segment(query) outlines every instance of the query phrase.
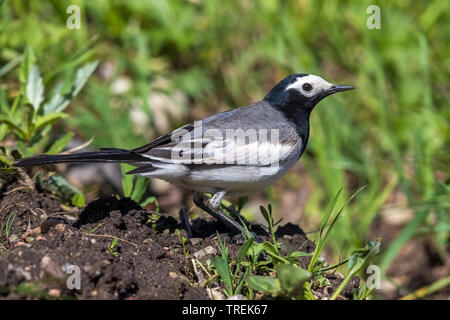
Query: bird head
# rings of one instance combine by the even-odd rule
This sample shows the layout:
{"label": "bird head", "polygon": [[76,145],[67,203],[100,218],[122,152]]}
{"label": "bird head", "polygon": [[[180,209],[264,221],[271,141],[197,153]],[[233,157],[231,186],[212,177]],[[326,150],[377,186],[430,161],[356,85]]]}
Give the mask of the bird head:
{"label": "bird head", "polygon": [[312,110],[316,104],[324,98],[334,93],[354,89],[353,86],[331,84],[320,77],[315,75],[305,74],[294,74],[285,78],[274,87],[264,99],[273,105],[281,108],[290,106],[304,108],[308,110]]}

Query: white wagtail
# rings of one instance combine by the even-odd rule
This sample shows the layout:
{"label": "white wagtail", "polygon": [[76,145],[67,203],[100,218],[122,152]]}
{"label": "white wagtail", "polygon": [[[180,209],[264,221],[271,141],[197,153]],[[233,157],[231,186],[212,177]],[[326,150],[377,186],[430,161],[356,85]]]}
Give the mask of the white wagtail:
{"label": "white wagtail", "polygon": [[[243,232],[244,228],[240,223],[221,211],[219,207],[225,194],[233,195],[246,194],[252,191],[261,190],[272,184],[288,171],[299,159],[306,147],[309,136],[309,120],[310,114],[316,104],[327,96],[337,92],[351,90],[355,87],[331,84],[317,76],[305,74],[293,74],[280,81],[261,101],[239,108],[214,115],[203,120],[188,124],[141,147],[130,150],[111,148],[102,148],[97,152],[88,152],[65,155],[43,155],[36,157],[21,159],[13,164],[18,167],[67,162],[122,162],[131,164],[138,167],[127,173],[165,180],[173,184],[195,191],[194,198],[195,204],[234,231]],[[213,194],[208,203],[204,203],[203,193]]]}

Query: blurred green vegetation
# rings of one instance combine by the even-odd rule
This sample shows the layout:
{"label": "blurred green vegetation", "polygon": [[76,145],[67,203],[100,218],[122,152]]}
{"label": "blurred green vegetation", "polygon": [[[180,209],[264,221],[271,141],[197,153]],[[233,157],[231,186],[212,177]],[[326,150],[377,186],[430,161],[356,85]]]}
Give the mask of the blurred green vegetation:
{"label": "blurred green vegetation", "polygon": [[[334,256],[343,256],[364,245],[373,222],[389,199],[400,192],[406,199],[404,205],[414,213],[400,234],[383,252],[379,263],[385,272],[403,245],[413,237],[431,234],[442,256],[446,254],[449,234],[449,142],[450,6],[450,1],[304,1],[228,1],[211,0],[131,1],[127,0],[67,1],[54,0],[44,1],[0,0],[0,87],[14,97],[20,81],[14,69],[19,66],[26,46],[32,47],[36,53],[46,89],[52,87],[57,79],[63,78],[68,89],[78,67],[96,59],[100,60],[100,67],[68,109],[70,118],[56,129],[72,130],[85,139],[95,137],[94,145],[108,147],[138,147],[175,126],[233,106],[237,107],[261,99],[274,84],[288,74],[302,72],[320,75],[330,82],[355,85],[358,90],[328,98],[317,107],[312,116],[312,131],[307,153],[301,158],[314,185],[305,210],[308,217],[324,213],[325,206],[343,186],[338,208],[361,186],[368,186],[354,198],[333,230]],[[81,29],[72,31],[66,27],[67,6],[76,3],[81,9]],[[366,27],[367,7],[372,4],[381,6],[381,30],[370,30]],[[272,187],[267,193],[268,200],[277,208],[279,194]],[[166,128],[158,106],[171,111]],[[293,182],[300,189],[301,182]]]}

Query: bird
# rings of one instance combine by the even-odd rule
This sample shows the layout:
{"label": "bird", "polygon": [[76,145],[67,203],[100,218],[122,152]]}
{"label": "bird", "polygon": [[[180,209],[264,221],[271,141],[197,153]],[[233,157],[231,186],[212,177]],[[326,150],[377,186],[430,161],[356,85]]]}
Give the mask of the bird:
{"label": "bird", "polygon": [[[106,162],[127,163],[137,167],[126,173],[164,180],[172,184],[194,191],[194,203],[233,232],[242,233],[246,231],[243,220],[235,211],[230,211],[234,216],[228,215],[219,208],[225,195],[244,195],[265,189],[279,179],[300,159],[308,143],[310,130],[310,115],[315,106],[324,98],[335,93],[354,89],[354,86],[333,84],[316,75],[303,73],[289,75],[276,84],[262,100],[245,106],[219,113],[183,126],[154,140],[146,145],[134,149],[102,148],[98,151],[59,155],[43,155],[21,159],[12,164],[15,168],[57,163],[82,162]],[[209,199],[205,204],[205,194],[211,194]]]}

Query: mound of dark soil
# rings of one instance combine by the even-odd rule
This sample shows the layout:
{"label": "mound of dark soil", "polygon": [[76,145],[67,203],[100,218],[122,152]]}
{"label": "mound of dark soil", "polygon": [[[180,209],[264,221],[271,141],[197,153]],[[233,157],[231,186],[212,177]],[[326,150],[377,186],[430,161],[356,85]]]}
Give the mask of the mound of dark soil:
{"label": "mound of dark soil", "polygon": [[[19,180],[6,185],[1,192],[0,220],[3,227],[9,219],[11,226],[7,236],[2,232],[0,254],[0,297],[12,299],[23,298],[128,299],[209,299],[208,291],[200,285],[205,279],[193,270],[192,259],[204,250],[208,252],[204,257],[219,253],[215,239],[211,238],[211,233],[226,231],[210,219],[197,219],[192,222],[194,236],[183,245],[180,235],[187,238],[186,232],[176,219],[145,210],[129,198],[120,200],[113,196],[101,198],[91,202],[73,218],[62,211],[58,202],[52,195],[40,193],[28,184]],[[304,252],[313,252],[314,246],[299,227],[289,224],[278,229],[277,236],[282,244],[282,254],[301,248]],[[230,248],[230,255],[235,255],[243,242],[233,242],[227,235],[223,235]],[[358,287],[358,281],[353,281],[343,293],[349,299],[352,295],[352,289]],[[300,263],[304,268],[308,265],[310,257],[298,257]],[[333,282],[330,275],[330,293],[338,286],[341,280]],[[261,229],[260,235],[263,239],[267,237]]]}

